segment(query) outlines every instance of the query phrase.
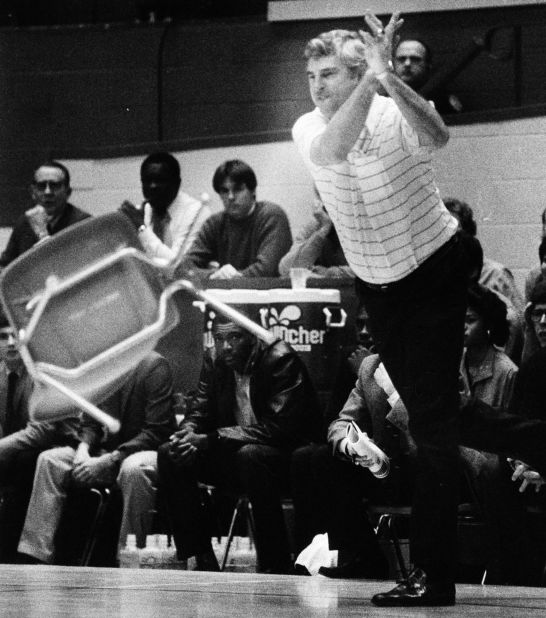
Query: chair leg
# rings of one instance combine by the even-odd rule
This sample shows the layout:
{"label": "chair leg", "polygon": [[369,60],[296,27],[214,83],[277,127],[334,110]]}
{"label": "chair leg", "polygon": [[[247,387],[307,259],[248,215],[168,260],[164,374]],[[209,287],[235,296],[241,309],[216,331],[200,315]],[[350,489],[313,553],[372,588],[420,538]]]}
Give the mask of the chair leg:
{"label": "chair leg", "polygon": [[232,541],[233,540],[235,524],[240,513],[240,511],[244,504],[245,498],[238,498],[236,505],[234,509],[231,521],[223,557],[222,562],[220,566],[220,571],[224,571],[227,561]]}
{"label": "chair leg", "polygon": [[382,513],[379,518],[375,530],[376,536],[379,536],[383,528],[386,528],[388,538],[394,549],[396,558],[401,575],[403,579],[407,579],[408,575],[408,570],[405,563],[401,549],[400,542],[395,527],[395,515],[391,513]]}
{"label": "chair leg", "polygon": [[396,532],[395,525],[395,519],[396,519],[394,515],[389,515],[387,522],[387,528],[389,532],[390,539],[393,544],[397,560],[401,574],[403,579],[408,579],[408,572],[402,553],[400,544],[399,539]]}
{"label": "chair leg", "polygon": [[110,490],[106,488],[102,491],[96,488],[91,488],[90,491],[98,496],[99,503],[89,533],[80,561],[80,566],[88,566],[97,540],[97,533],[104,517],[109,497],[110,497]]}

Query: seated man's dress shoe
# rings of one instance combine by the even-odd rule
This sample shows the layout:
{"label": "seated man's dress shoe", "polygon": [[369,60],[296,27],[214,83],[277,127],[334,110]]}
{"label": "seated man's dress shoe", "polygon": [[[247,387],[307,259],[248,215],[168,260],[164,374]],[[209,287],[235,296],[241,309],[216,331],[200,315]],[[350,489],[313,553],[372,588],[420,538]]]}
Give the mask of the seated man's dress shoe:
{"label": "seated man's dress shoe", "polygon": [[387,579],[389,573],[388,562],[384,556],[376,556],[373,560],[368,561],[358,557],[344,563],[336,567],[320,567],[319,574],[332,578],[355,578],[378,579]]}
{"label": "seated man's dress shoe", "polygon": [[372,603],[377,606],[419,607],[420,606],[449,606],[455,604],[455,586],[453,582],[428,582],[426,573],[420,569],[414,568],[406,580],[404,580],[391,590],[385,593],[381,593],[377,594],[372,597]]}

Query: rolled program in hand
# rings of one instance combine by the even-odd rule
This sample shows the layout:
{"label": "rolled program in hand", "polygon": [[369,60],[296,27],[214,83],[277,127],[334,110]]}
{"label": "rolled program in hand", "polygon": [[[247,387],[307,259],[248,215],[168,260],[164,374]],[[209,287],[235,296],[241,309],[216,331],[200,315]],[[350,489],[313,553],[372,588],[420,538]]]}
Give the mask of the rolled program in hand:
{"label": "rolled program in hand", "polygon": [[356,423],[352,422],[347,426],[347,435],[349,452],[357,457],[365,457],[373,461],[372,465],[367,466],[372,474],[378,478],[385,478],[390,473],[390,462],[388,456],[368,437],[367,433],[361,431]]}

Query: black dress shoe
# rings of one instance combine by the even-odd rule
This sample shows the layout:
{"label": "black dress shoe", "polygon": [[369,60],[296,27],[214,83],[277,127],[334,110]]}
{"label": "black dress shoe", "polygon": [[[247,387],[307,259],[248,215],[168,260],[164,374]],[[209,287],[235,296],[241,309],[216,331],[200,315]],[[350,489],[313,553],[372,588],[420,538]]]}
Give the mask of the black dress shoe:
{"label": "black dress shoe", "polygon": [[391,590],[385,593],[380,593],[373,596],[371,600],[374,605],[387,607],[391,606],[408,607],[431,606],[450,606],[455,604],[455,585],[451,582],[427,582],[427,577],[424,571],[420,569],[414,569],[409,575],[407,580],[404,580]]}
{"label": "black dress shoe", "polygon": [[388,576],[388,563],[384,557],[380,557],[371,561],[366,561],[360,558],[356,558],[352,560],[335,567],[320,567],[319,574],[332,578],[355,578],[378,579],[386,579]]}

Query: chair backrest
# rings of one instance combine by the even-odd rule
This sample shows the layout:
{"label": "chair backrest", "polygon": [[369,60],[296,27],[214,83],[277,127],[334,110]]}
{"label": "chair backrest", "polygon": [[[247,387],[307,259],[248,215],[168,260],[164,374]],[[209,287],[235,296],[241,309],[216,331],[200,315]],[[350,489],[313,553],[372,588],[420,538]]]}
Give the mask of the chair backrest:
{"label": "chair backrest", "polygon": [[118,212],[99,217],[87,219],[61,231],[47,241],[36,245],[12,262],[0,275],[0,296],[9,320],[16,330],[26,327],[31,314],[26,308],[27,302],[44,289],[47,276],[54,275],[61,281],[81,271],[92,263],[123,248],[130,247],[142,249],[136,231],[126,216]]}
{"label": "chair backrest", "polygon": [[[117,213],[87,220],[67,229],[21,256],[6,268],[0,277],[0,297],[12,326],[21,334],[21,353],[30,374],[39,382],[30,403],[30,414],[42,419],[67,416],[81,398],[94,404],[108,396],[139,361],[154,348],[161,335],[177,325],[178,315],[176,309],[163,294],[165,286],[157,269],[143,254],[135,230],[124,214]],[[81,405],[86,412],[93,413],[87,406]]]}

